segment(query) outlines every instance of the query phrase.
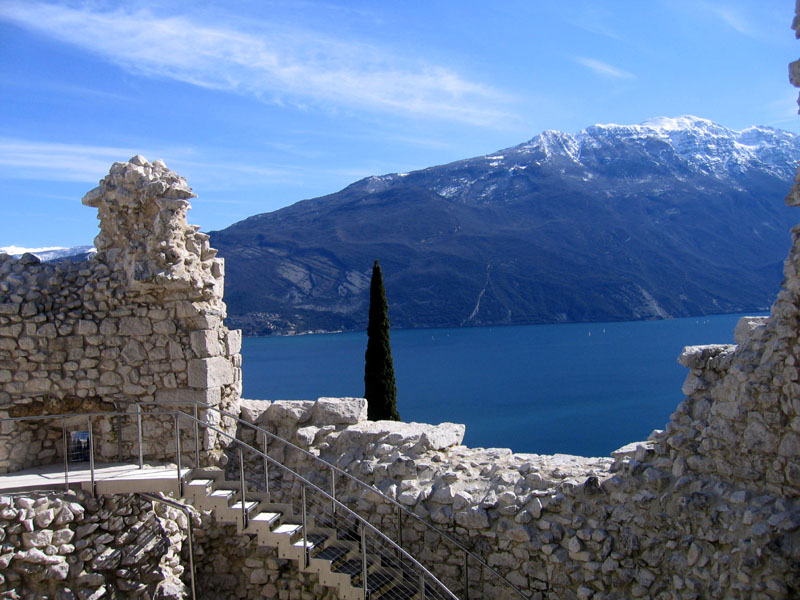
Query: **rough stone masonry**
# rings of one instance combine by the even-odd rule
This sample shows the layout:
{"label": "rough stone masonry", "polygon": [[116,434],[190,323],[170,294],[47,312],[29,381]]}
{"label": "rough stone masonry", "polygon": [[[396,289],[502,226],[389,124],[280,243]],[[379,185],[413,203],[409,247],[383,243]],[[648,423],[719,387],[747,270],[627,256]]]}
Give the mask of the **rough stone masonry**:
{"label": "rough stone masonry", "polygon": [[[159,161],[151,163],[137,155],[127,162],[114,164],[106,178],[83,198],[83,204],[97,208],[101,231],[94,241],[98,253],[84,262],[43,263],[28,253],[18,260],[0,254],[0,417],[98,411],[118,411],[134,413],[138,404],[146,411],[153,410],[151,403],[174,403],[191,412],[188,401],[201,401],[237,413],[241,382],[241,332],[228,330],[223,323],[226,308],[223,299],[224,263],[208,245],[208,236],[185,222],[193,193],[184,180]],[[63,452],[61,421],[55,420],[42,426],[42,422],[6,424],[0,434],[0,473],[55,461]],[[102,460],[117,460],[136,456],[136,421],[132,418],[97,419],[97,455]],[[174,457],[169,419],[143,418],[147,459]],[[210,430],[204,430],[203,455],[217,458],[226,442]],[[68,422],[69,431],[85,431],[88,427],[84,419]],[[188,432],[185,448],[191,447]]]}

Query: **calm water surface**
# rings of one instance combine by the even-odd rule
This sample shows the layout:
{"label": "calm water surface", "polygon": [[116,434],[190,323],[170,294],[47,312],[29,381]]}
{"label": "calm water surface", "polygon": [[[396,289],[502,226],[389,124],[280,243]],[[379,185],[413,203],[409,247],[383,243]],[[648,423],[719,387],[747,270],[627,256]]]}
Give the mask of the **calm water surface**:
{"label": "calm water surface", "polygon": [[[436,423],[447,421],[467,424],[465,443],[470,446],[509,447],[518,452],[605,455],[628,442],[645,439],[653,429],[661,429],[683,397],[680,388],[688,371],[675,361],[685,345],[733,342],[734,327],[740,315],[718,316],[658,321],[452,329],[392,330],[391,337],[398,392],[398,408],[403,420]],[[244,397],[266,399],[315,399],[321,396],[362,396],[366,333],[346,333],[283,337],[245,338],[243,345]]]}

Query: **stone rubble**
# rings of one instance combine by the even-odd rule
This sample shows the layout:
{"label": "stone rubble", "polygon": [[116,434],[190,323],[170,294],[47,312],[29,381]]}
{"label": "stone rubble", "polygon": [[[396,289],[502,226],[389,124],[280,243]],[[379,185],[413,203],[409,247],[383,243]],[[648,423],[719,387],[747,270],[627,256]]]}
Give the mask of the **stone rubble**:
{"label": "stone rubble", "polygon": [[32,599],[85,600],[97,598],[157,598],[178,600],[185,597],[185,588],[180,579],[184,570],[180,554],[186,530],[186,516],[176,509],[159,505],[152,510],[150,502],[135,496],[94,497],[83,492],[65,493],[32,493],[28,495],[0,496],[0,598],[11,600]]}

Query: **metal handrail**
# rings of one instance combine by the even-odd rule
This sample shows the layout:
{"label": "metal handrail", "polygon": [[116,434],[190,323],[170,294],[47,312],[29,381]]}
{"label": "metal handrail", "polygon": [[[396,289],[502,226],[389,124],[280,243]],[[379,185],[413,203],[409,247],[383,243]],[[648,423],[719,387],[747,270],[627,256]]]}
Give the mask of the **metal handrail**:
{"label": "metal handrail", "polygon": [[[409,553],[398,545],[382,532],[357,513],[339,501],[324,490],[300,474],[252,446],[221,429],[200,420],[199,424],[231,439],[233,443],[258,455],[275,466],[289,473],[303,484],[312,488],[335,505],[337,509],[342,510],[357,520],[363,527],[367,528],[374,534],[381,538],[426,574],[455,600],[459,600],[437,577]],[[194,420],[193,416],[179,411],[182,416]],[[243,501],[240,506],[244,515],[247,510]],[[240,477],[244,477],[243,470],[240,466]]]}
{"label": "metal handrail", "polygon": [[[340,504],[335,497],[335,475],[338,474],[394,506],[398,512],[398,532],[403,530],[399,525],[402,514],[414,519],[424,527],[437,533],[464,553],[464,588],[468,599],[468,579],[469,559],[474,561],[525,600],[530,600],[526,594],[480,557],[468,549],[454,537],[408,509],[404,506],[378,489],[303,448],[233,414],[199,401],[187,400],[186,401],[165,403],[147,402],[137,404],[137,413],[118,411],[15,417],[0,419],[0,422],[8,420],[12,421],[48,418],[70,418],[78,416],[88,417],[131,416],[137,416],[139,440],[139,461],[140,469],[142,464],[141,451],[141,417],[145,415],[174,415],[176,420],[178,478],[179,488],[183,483],[180,474],[180,438],[177,422],[178,415],[182,415],[194,421],[195,439],[195,466],[199,466],[199,439],[198,426],[202,425],[230,438],[237,443],[241,443],[269,461],[297,476],[302,477],[281,463],[268,456],[266,450],[266,437],[279,442],[309,458],[316,463],[322,465],[331,472],[332,494],[324,492],[331,500],[334,507]],[[231,435],[208,424],[197,417],[197,407],[213,411],[238,423],[265,435],[265,452],[252,447]],[[141,405],[162,407],[173,406],[177,409],[142,413]],[[176,407],[193,405],[194,415],[189,414]],[[269,481],[267,462],[265,462],[265,480],[268,492]],[[94,491],[94,470],[91,464],[92,484]],[[69,476],[65,467],[65,483]]]}
{"label": "metal handrail", "polygon": [[192,514],[188,507],[173,500],[145,492],[136,492],[136,494],[150,500],[151,503],[160,502],[180,510],[187,516],[187,529],[188,549],[190,568],[190,577],[192,600],[196,600],[196,590],[195,579],[196,575],[195,571],[193,545],[193,537]]}
{"label": "metal handrail", "polygon": [[[464,552],[465,576],[465,590],[468,590],[467,572],[469,559],[474,560],[518,594],[522,599],[531,600],[526,594],[480,557],[468,549],[455,538],[408,509],[394,499],[388,496],[375,487],[355,477],[349,473],[300,447],[268,431],[233,414],[202,402],[190,400],[179,404],[191,404],[215,411],[223,416],[231,418],[237,422],[280,442],[330,469],[332,473],[337,473],[372,493],[376,494],[386,501],[393,505],[402,513],[413,518],[427,528],[434,531]],[[332,491],[335,496],[335,486],[332,479]],[[153,405],[164,406],[164,404],[152,403],[146,403]],[[401,526],[397,530],[402,531]],[[259,454],[264,455],[259,450]]]}
{"label": "metal handrail", "polygon": [[[195,422],[195,432],[202,426],[228,438],[239,447],[240,461],[240,474],[242,490],[241,504],[243,527],[247,527],[247,508],[244,495],[244,475],[242,455],[242,448],[249,450],[280,469],[287,472],[304,484],[303,491],[307,485],[331,502],[333,506],[351,516],[361,525],[362,539],[367,529],[374,535],[380,538],[421,571],[420,580],[424,586],[424,577],[426,576],[448,594],[452,600],[460,600],[440,580],[414,557],[365,519],[312,482],[290,468],[227,432],[207,423],[192,415],[176,409],[144,413],[150,415],[174,415],[176,422],[176,462],[178,466],[178,487],[182,489],[183,479],[180,469],[180,431],[177,420],[182,416]],[[65,418],[88,417],[90,424],[90,439],[92,417],[135,416],[141,418],[142,412],[107,411],[109,412],[75,413],[0,418],[0,423],[7,421],[26,421],[56,419],[62,419],[62,426]],[[94,467],[94,446],[90,443],[90,463],[92,486],[92,493],[96,495]],[[366,599],[367,593],[367,582],[366,577],[362,582]],[[65,481],[68,481],[68,462],[65,460]],[[304,537],[303,546],[307,553],[306,538]],[[141,437],[138,441],[140,449],[142,445]],[[304,522],[304,536],[306,535]]]}
{"label": "metal handrail", "polygon": [[[94,458],[93,419],[97,417],[106,418],[118,416],[137,417],[138,423],[138,435],[137,442],[139,458],[138,463],[138,468],[143,469],[142,452],[143,442],[141,424],[141,410],[136,412],[116,411],[81,413],[66,413],[42,415],[31,415],[16,417],[6,417],[0,418],[0,423],[9,422],[60,419],[61,423],[64,448],[64,480],[65,488],[69,490],[69,472],[68,449],[66,433],[66,420],[78,417],[88,418],[90,478],[92,494],[96,496],[95,465]],[[161,410],[156,412],[146,413],[150,415],[165,415],[174,416],[176,423],[176,450],[177,478],[180,490],[182,488],[182,480],[180,454],[180,437],[176,422],[180,415],[191,416],[178,410]],[[199,467],[199,452],[196,456],[196,467]],[[195,438],[199,440],[197,424],[195,430]]]}

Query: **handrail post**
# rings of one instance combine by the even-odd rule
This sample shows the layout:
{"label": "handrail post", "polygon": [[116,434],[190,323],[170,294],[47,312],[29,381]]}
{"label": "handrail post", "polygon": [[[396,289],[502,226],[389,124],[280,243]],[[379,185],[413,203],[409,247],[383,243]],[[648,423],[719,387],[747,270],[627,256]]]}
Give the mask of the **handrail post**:
{"label": "handrail post", "polygon": [[307,525],[307,515],[306,492],[306,485],[302,484],[301,490],[302,502],[302,529],[303,533],[302,535],[304,559],[304,568],[308,568],[309,564],[308,538]]}
{"label": "handrail post", "polygon": [[238,445],[238,451],[240,478],[241,504],[242,510],[242,525],[243,529],[246,529],[248,525],[248,520],[246,506],[246,490],[244,472],[244,468],[243,451],[241,445]]}
{"label": "handrail post", "polygon": [[195,468],[198,469],[200,468],[200,455],[199,432],[199,428],[198,409],[197,404],[193,404],[194,428],[195,457]]}
{"label": "handrail post", "polygon": [[64,476],[65,490],[69,491],[69,474],[68,476],[69,468],[68,464],[69,454],[69,447],[67,438],[66,423],[66,419],[62,417],[62,432],[64,451]]}
{"label": "handrail post", "polygon": [[137,403],[136,407],[137,409],[137,432],[138,454],[138,465],[139,469],[143,469],[143,447],[142,424],[142,410],[141,405]]}
{"label": "handrail post", "polygon": [[403,548],[403,541],[402,518],[402,511],[398,505],[396,508],[396,516],[397,538],[397,544],[399,548]]}
{"label": "handrail post", "polygon": [[420,591],[419,596],[420,600],[425,600],[425,575],[424,571],[420,571],[420,577],[419,581]]}
{"label": "handrail post", "polygon": [[95,476],[94,447],[93,430],[93,419],[91,415],[88,418],[88,426],[90,458],[90,467],[92,494],[96,497],[97,495]]}
{"label": "handrail post", "polygon": [[267,459],[267,435],[265,432],[264,437],[264,489],[268,495],[269,493],[269,462]]}
{"label": "handrail post", "polygon": [[361,540],[360,540],[362,559],[362,576],[363,596],[363,600],[368,600],[368,572],[367,574],[368,569],[366,549],[366,527],[363,519],[361,522]]}
{"label": "handrail post", "polygon": [[191,584],[192,600],[196,600],[195,577],[195,568],[193,556],[194,556],[193,545],[193,533],[192,516],[187,511],[187,530],[189,557],[191,580]]}
{"label": "handrail post", "polygon": [[194,563],[192,514],[187,507],[179,503],[169,499],[156,496],[147,492],[137,492],[137,494],[150,500],[154,513],[155,509],[154,503],[159,502],[171,506],[180,510],[187,516],[187,532],[189,556],[191,591],[191,596],[192,600],[196,600],[196,591],[195,580],[196,576]]}
{"label": "handrail post", "polygon": [[336,495],[335,478],[336,472],[335,474],[335,470],[332,465],[330,470],[331,474],[331,486],[332,508],[332,512],[335,516],[336,512]]}
{"label": "handrail post", "polygon": [[469,567],[468,563],[469,555],[465,549],[464,554],[464,600],[469,600]]}
{"label": "handrail post", "polygon": [[179,418],[179,412],[175,412],[175,424],[176,446],[176,455],[177,477],[179,496],[183,497],[183,486],[181,462],[181,445],[180,441]]}

